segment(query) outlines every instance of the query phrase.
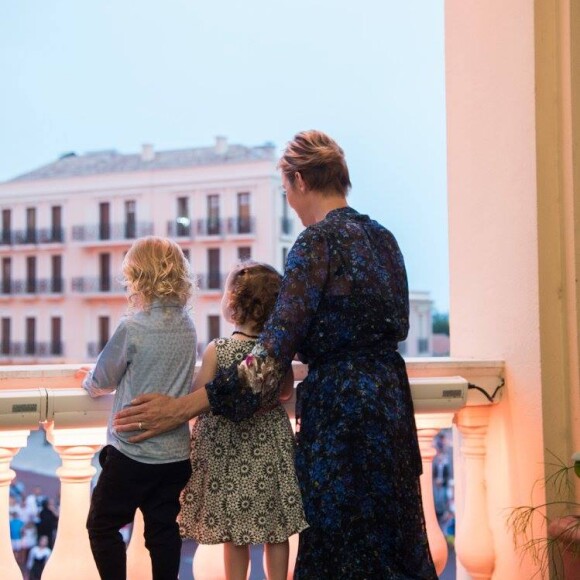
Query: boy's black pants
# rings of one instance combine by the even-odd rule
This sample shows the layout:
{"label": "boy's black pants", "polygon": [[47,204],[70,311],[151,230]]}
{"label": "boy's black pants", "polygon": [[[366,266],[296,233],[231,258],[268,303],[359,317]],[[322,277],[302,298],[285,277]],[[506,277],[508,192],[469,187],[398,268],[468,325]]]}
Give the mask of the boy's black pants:
{"label": "boy's black pants", "polygon": [[137,508],[141,509],[144,517],[144,533],[146,546],[150,553],[154,580],[176,580],[178,576],[181,550],[181,540],[176,519],[180,508],[179,495],[191,476],[190,460],[161,464],[146,464],[131,459],[108,444],[100,451],[99,460],[103,469],[92,495],[87,524],[91,548],[100,575],[103,580],[126,580],[126,547],[119,530],[125,525],[132,522]]}

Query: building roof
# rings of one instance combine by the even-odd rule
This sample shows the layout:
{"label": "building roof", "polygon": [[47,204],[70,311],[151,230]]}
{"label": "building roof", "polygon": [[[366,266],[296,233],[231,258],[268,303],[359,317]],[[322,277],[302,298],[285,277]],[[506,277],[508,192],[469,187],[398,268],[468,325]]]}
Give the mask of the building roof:
{"label": "building roof", "polygon": [[136,154],[123,154],[113,150],[94,151],[79,155],[72,153],[65,154],[55,161],[9,180],[9,182],[18,182],[44,179],[78,177],[114,173],[124,173],[183,168],[187,167],[273,159],[275,147],[272,143],[251,147],[240,145],[228,145],[224,138],[218,138],[215,146],[165,151],[154,151],[152,145],[144,145],[142,151]]}

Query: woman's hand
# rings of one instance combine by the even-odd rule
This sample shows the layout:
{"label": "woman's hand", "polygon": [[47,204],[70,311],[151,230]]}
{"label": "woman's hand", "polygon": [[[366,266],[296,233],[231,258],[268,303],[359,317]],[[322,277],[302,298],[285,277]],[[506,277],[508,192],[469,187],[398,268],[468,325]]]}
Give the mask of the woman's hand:
{"label": "woman's hand", "polygon": [[129,438],[129,441],[135,443],[143,441],[149,438],[174,429],[178,427],[190,418],[181,419],[182,404],[179,399],[156,393],[152,393],[139,396],[132,401],[132,406],[124,409],[116,414],[113,421],[113,429],[120,432],[141,431],[138,435]]}
{"label": "woman's hand", "polygon": [[140,433],[129,438],[129,442],[137,443],[176,428],[205,411],[209,410],[209,404],[206,389],[203,387],[193,393],[177,398],[157,393],[144,394],[133,399],[132,406],[124,409],[115,415],[113,422],[113,429],[120,432],[139,431]]}

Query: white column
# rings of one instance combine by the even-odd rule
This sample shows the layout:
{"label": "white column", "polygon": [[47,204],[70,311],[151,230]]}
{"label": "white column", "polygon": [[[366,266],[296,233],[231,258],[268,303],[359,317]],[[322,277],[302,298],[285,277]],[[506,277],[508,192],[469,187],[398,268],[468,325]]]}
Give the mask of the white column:
{"label": "white column", "polygon": [[60,429],[49,426],[47,430],[47,437],[62,460],[62,466],[56,470],[61,483],[61,498],[59,524],[54,548],[42,575],[43,580],[99,580],[99,575],[90,548],[86,524],[90,503],[90,491],[91,481],[97,470],[91,464],[94,455],[105,442],[105,428]]}
{"label": "white column", "polygon": [[133,578],[141,580],[152,580],[152,567],[150,555],[145,545],[144,534],[144,520],[141,510],[138,509],[134,519],[130,542],[127,551],[127,576],[129,579]]}
{"label": "white column", "polygon": [[462,441],[460,452],[463,458],[463,493],[461,513],[457,521],[455,547],[458,559],[471,577],[478,580],[491,580],[495,565],[495,554],[492,535],[489,524],[487,493],[487,487],[485,478],[486,438],[488,428],[490,408],[485,406],[474,406],[461,409],[456,418],[456,424],[461,435]]}
{"label": "white column", "polygon": [[14,456],[23,447],[27,446],[27,440],[30,430],[18,430],[14,431],[6,431],[0,432],[0,522],[6,522],[0,525],[0,577],[4,580],[22,580],[23,576],[19,567],[15,560],[11,545],[8,522],[9,520],[9,488],[10,482],[15,478],[15,472],[10,468],[10,464]]}
{"label": "white column", "polygon": [[451,426],[453,415],[449,413],[434,414],[416,414],[417,431],[423,467],[423,473],[421,477],[421,489],[429,546],[437,573],[441,574],[446,565],[448,557],[448,547],[447,542],[438,522],[435,510],[433,493],[432,464],[436,451],[433,445],[433,440],[440,430]]}

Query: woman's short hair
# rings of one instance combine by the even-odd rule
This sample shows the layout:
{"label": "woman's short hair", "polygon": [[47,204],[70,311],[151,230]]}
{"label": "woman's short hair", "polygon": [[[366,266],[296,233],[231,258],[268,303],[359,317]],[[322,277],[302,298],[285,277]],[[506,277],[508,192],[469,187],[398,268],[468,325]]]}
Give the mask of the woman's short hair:
{"label": "woman's short hair", "polygon": [[331,138],[323,132],[315,130],[310,130],[297,133],[292,140],[288,143],[277,165],[292,185],[294,184],[296,171],[300,173],[307,186],[311,189],[330,194],[337,193],[346,196],[351,186],[348,168],[342,148]]}
{"label": "woman's short hair", "polygon": [[270,265],[249,260],[240,263],[232,270],[227,290],[230,294],[230,300],[229,304],[232,320],[238,324],[252,323],[259,333],[273,310],[281,285],[282,277],[280,273]]}
{"label": "woman's short hair", "polygon": [[144,308],[148,308],[155,299],[163,302],[176,302],[185,306],[191,297],[194,287],[188,262],[180,246],[170,239],[153,236],[148,236],[135,241],[125,256],[122,267],[124,282],[136,295]]}

